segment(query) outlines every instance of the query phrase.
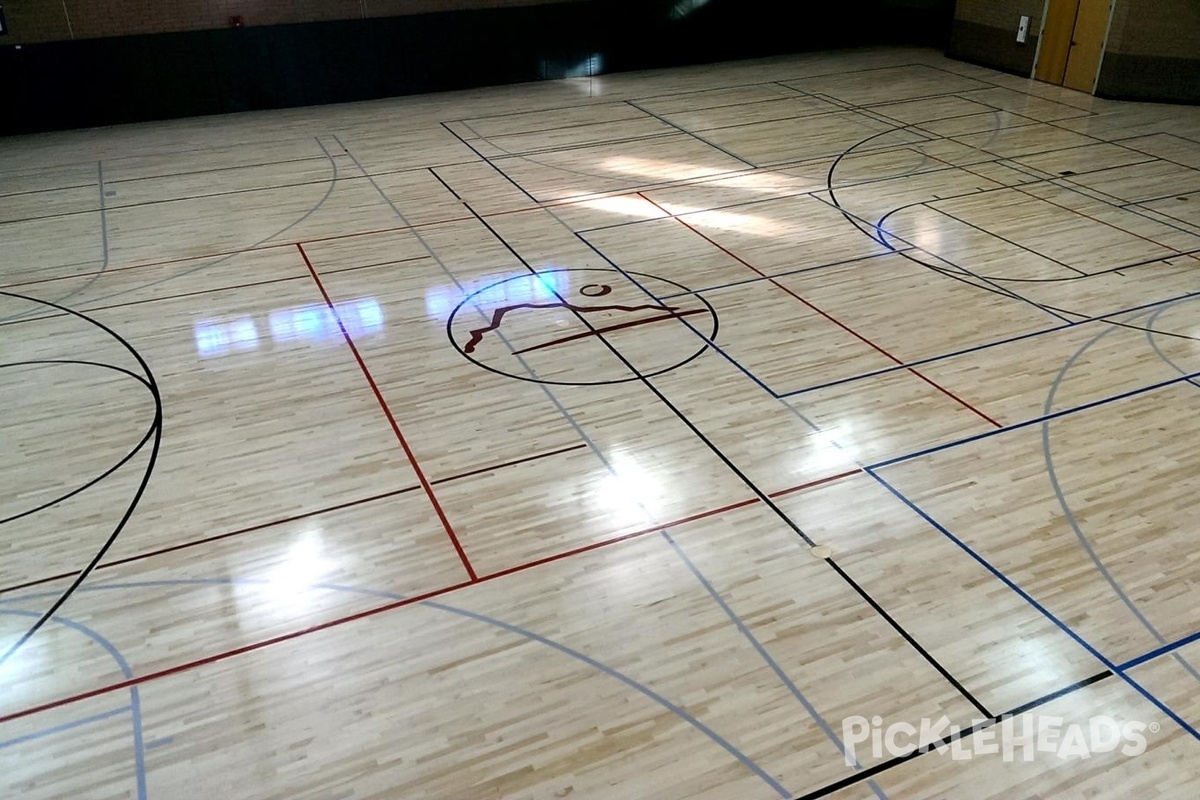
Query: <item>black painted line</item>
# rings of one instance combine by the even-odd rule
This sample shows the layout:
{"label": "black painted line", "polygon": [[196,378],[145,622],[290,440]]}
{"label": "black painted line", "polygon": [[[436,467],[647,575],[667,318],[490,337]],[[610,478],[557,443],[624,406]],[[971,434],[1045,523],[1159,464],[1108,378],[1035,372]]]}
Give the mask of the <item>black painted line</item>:
{"label": "black painted line", "polygon": [[[470,123],[479,123],[492,117],[472,118],[454,121],[450,124],[458,123],[472,133],[475,139],[490,140],[541,133],[548,133],[588,127],[604,127],[610,125],[641,120],[642,116],[632,115],[626,117],[604,120],[598,120],[568,124],[542,128],[536,128],[501,134],[482,134]],[[585,106],[580,106],[575,108],[593,108],[606,106],[625,107],[625,103],[621,101],[611,101]],[[559,110],[555,109],[546,111],[532,112],[541,114],[554,113]]]}
{"label": "black painted line", "polygon": [[635,101],[626,101],[628,105],[654,118],[676,130],[754,169],[758,167],[758,165],[726,148],[696,133],[679,126],[663,117],[638,106]]}
{"label": "black painted line", "polygon": [[[35,622],[31,627],[0,655],[0,665],[6,661],[45,625],[95,569],[125,527],[141,500],[155,467],[161,446],[163,414],[162,398],[153,373],[139,351],[123,337],[111,328],[87,315],[56,303],[0,290],[0,295],[47,306],[76,317],[100,329],[114,339],[132,355],[145,375],[147,384],[155,403],[155,413],[148,437],[153,440],[145,471],[134,495],[114,530],[94,556],[58,598]],[[132,453],[129,458],[141,450],[145,443],[145,438]]]}
{"label": "black painted line", "polygon": [[[646,376],[617,348],[602,334],[597,333],[595,338],[606,346],[644,386],[648,388],[667,409],[748,488],[803,541],[811,547],[816,543],[795,522],[725,454]],[[850,588],[875,610],[878,615],[973,706],[987,717],[993,715],[939,662],[855,580],[831,558],[825,560]],[[533,276],[539,275],[535,268],[481,216],[475,214],[478,220]],[[620,267],[582,237],[578,237],[616,270],[624,274]],[[594,332],[595,328],[585,315],[576,313],[579,321]],[[554,290],[560,301],[566,303],[565,299]]]}
{"label": "black painted line", "polygon": [[627,144],[644,141],[661,140],[679,136],[677,132],[671,131],[658,131],[658,132],[618,139],[604,140],[552,146],[528,150],[516,151],[510,151],[495,143],[487,137],[479,137],[478,141],[483,142],[500,151],[500,155],[491,155],[487,157],[497,160],[509,158],[525,158],[529,156],[572,152],[609,146]]}
{"label": "black painted line", "polygon": [[460,142],[467,147],[485,164],[489,166],[534,203],[540,205],[542,201],[537,198],[510,176],[494,164],[491,159],[481,153],[469,142],[461,137],[459,134],[447,127],[445,123],[441,123],[444,128]]}
{"label": "black painted line", "polygon": [[[958,731],[914,750],[906,755],[895,757],[855,773],[843,779],[811,792],[794,796],[792,800],[817,800],[858,784],[930,752],[950,745],[954,742],[1001,723],[1007,719],[1023,714],[1111,677],[1113,673],[1106,670],[999,715],[992,716],[986,721]],[[1036,743],[1029,743],[1032,748]]]}
{"label": "black painted line", "polygon": [[429,169],[430,174],[436,179],[458,200],[463,200],[460,194],[447,183],[437,172],[435,168],[431,167]]}
{"label": "black painted line", "polygon": [[[936,212],[978,231],[1001,241],[1011,246],[1039,257],[1077,273],[1081,276],[1086,276],[1088,273],[1059,260],[1020,244],[994,232],[956,216],[949,212],[932,204],[946,200],[963,199],[959,197],[952,197],[939,200],[927,201],[921,204]],[[1015,187],[1002,187],[1011,190]]]}

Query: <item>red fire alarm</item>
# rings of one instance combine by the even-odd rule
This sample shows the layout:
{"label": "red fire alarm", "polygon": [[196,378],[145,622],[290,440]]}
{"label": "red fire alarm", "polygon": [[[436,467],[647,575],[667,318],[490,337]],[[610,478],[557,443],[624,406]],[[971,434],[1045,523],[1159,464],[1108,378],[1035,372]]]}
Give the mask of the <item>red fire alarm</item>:
{"label": "red fire alarm", "polygon": [[243,16],[229,16],[229,26],[233,28],[239,28],[244,27],[244,20]]}

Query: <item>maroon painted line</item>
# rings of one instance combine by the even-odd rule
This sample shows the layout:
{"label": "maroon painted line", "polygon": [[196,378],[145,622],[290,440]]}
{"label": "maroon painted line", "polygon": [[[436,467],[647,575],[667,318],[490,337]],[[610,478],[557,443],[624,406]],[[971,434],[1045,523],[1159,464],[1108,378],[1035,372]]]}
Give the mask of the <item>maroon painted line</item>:
{"label": "maroon painted line", "polygon": [[[638,191],[639,196],[666,213],[689,230],[760,276],[832,323],[850,334],[898,365],[904,366],[904,362],[877,344],[804,298],[786,286],[780,283],[708,236],[680,217],[672,214],[660,205]],[[960,405],[998,428],[1003,426],[999,422],[949,390],[925,376],[914,368],[905,366],[906,370],[953,400]]]}
{"label": "maroon painted line", "polygon": [[776,491],[768,494],[768,497],[775,498],[802,491],[833,482],[862,473],[862,469],[854,469],[834,475],[828,476],[796,486]]}
{"label": "maroon painted line", "polygon": [[721,507],[708,510],[662,524],[649,527],[608,539],[595,542],[488,574],[479,580],[491,580],[527,570],[531,568],[566,559],[584,553],[655,533],[667,529],[731,511],[761,502],[758,498],[751,498]]}
{"label": "maroon painted line", "polygon": [[1037,200],[1070,212],[1090,221],[1138,238],[1178,254],[1182,252],[1178,248],[1170,246],[1151,238],[1126,229],[1087,214],[1078,210],[1026,191],[1021,188],[1022,184],[1011,188],[1020,193]]}
{"label": "maroon painted line", "polygon": [[26,708],[0,717],[0,724],[144,684],[151,681],[188,671],[309,635],[449,594],[455,591],[604,547],[761,502],[758,498],[752,498],[718,508],[712,509],[673,521],[536,560],[468,581],[461,582],[320,623],[311,626],[132,678]]}
{"label": "maroon painted line", "polygon": [[489,324],[485,327],[471,330],[471,335],[463,350],[467,354],[472,353],[485,334],[499,329],[505,316],[510,312],[522,309],[549,309],[562,308],[579,314],[618,310],[629,312],[644,310],[664,310],[674,312],[675,308],[658,305],[643,305],[635,306],[617,305],[595,306],[578,306],[564,301],[552,303],[522,303],[509,306],[498,307],[494,311]]}
{"label": "maroon painted line", "polygon": [[[208,536],[105,562],[97,566],[97,570],[105,569],[251,533],[275,526],[349,508],[415,491],[420,487],[415,485],[396,490],[350,501],[283,518],[279,518],[236,530]],[[0,594],[6,594],[15,591],[75,576],[79,572],[73,571],[39,579],[0,589]]]}
{"label": "maroon painted line", "polygon": [[[97,566],[97,570],[101,570],[259,531],[271,527],[349,508],[419,490],[419,484],[397,490],[344,502],[289,517],[279,518],[236,530],[204,537],[106,562]],[[514,460],[475,469],[430,481],[432,485],[438,485],[524,463],[587,447],[585,443],[581,443]],[[1,588],[0,595],[76,576],[79,572],[71,571]]]}
{"label": "maroon painted line", "polygon": [[10,721],[143,684],[147,682],[226,660],[235,656],[251,652],[395,609],[423,601],[457,589],[472,585],[474,581],[468,581],[393,602],[260,641],[146,674],[31,707],[0,717],[0,725]]}
{"label": "maroon painted line", "polygon": [[345,340],[390,424],[418,479],[439,518],[467,573],[472,582],[477,581],[477,575],[472,567],[465,551],[412,450],[352,338],[342,322],[333,302],[314,267],[301,244],[297,242],[296,247],[330,310],[337,322]]}
{"label": "maroon painted line", "polygon": [[547,348],[572,341],[602,334],[617,330],[625,329],[647,324],[680,318],[704,312],[708,309],[695,309],[686,312],[669,314],[628,322],[621,323],[576,334],[525,348],[521,350],[513,351],[512,356]]}

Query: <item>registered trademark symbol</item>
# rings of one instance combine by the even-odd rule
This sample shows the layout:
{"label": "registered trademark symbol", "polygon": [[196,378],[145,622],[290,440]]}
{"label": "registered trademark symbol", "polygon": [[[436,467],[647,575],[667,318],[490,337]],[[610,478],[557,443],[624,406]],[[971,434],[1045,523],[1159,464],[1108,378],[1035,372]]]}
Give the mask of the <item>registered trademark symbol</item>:
{"label": "registered trademark symbol", "polygon": [[1155,722],[1149,725],[1149,730],[1153,733],[1158,733],[1161,727],[1160,724]]}

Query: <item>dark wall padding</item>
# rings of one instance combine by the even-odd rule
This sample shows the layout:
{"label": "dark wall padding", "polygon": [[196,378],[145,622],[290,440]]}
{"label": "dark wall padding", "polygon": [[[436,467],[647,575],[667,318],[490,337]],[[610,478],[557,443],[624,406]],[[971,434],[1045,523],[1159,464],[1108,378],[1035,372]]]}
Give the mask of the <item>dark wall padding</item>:
{"label": "dark wall padding", "polygon": [[945,0],[868,0],[807,7],[800,24],[772,0],[712,0],[679,19],[676,0],[592,0],[583,2],[359,20],[148,35],[0,47],[0,77],[6,90],[0,135],[188,116],[330,103],[479,86],[559,78],[597,52],[603,56],[604,72],[614,72],[827,48],[884,43],[944,45],[953,5]]}
{"label": "dark wall padding", "polygon": [[1107,52],[1104,56],[1096,91],[1097,96],[1117,99],[1140,100],[1196,104],[1200,104],[1200,54],[1194,59],[1135,55]]}
{"label": "dark wall padding", "polygon": [[1038,40],[1037,36],[1029,36],[1025,43],[1016,43],[1013,31],[962,20],[954,20],[947,53],[950,57],[1026,77],[1032,75]]}

